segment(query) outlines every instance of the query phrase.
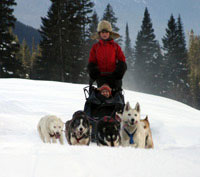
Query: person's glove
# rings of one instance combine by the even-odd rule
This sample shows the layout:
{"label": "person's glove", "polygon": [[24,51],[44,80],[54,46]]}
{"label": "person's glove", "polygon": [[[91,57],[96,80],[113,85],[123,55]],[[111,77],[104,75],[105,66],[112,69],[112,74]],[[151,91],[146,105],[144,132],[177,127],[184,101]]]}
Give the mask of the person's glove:
{"label": "person's glove", "polygon": [[122,61],[118,61],[117,66],[116,64],[116,68],[112,75],[113,75],[113,77],[117,80],[121,80],[123,77],[127,69],[127,64],[126,63]]}
{"label": "person's glove", "polygon": [[100,72],[98,68],[97,64],[90,62],[87,67],[88,68],[89,76],[94,80],[95,80],[100,76]]}

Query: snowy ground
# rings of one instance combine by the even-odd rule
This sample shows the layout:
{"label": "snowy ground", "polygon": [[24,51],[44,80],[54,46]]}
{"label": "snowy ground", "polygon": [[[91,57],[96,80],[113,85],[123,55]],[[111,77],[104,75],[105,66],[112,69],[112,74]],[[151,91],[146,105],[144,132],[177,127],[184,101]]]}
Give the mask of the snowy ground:
{"label": "snowy ground", "polygon": [[53,114],[61,118],[64,122],[70,118],[75,111],[82,109],[85,101],[83,90],[84,85],[54,82],[13,79],[0,79],[0,176],[3,177],[96,177],[191,177],[200,177],[200,111],[178,102],[168,99],[156,96],[129,91],[125,91],[125,98],[133,106],[138,102],[140,103],[143,118],[148,114],[151,125],[154,141],[155,149],[151,150],[117,147],[119,148],[99,147],[92,143],[89,147],[85,146],[69,146],[65,139],[65,145],[55,144],[44,144],[40,139],[36,128],[39,120],[42,116],[49,114]]}

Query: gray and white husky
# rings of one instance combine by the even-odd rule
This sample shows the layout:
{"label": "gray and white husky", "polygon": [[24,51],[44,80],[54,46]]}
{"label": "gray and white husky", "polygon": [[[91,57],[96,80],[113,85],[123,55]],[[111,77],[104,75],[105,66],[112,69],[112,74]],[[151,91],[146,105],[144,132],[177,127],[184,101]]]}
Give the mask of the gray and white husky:
{"label": "gray and white husky", "polygon": [[120,132],[121,138],[121,145],[124,146],[131,146],[139,148],[145,148],[145,133],[143,125],[140,121],[140,106],[138,102],[133,110],[130,105],[128,101],[125,106],[122,114],[118,113],[117,114],[121,119],[121,128]]}

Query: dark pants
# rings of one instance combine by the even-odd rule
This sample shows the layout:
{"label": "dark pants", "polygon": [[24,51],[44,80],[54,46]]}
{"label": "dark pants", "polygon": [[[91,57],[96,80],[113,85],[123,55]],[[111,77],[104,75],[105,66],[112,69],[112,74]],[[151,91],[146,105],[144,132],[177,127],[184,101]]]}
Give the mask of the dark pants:
{"label": "dark pants", "polygon": [[97,87],[100,87],[104,84],[108,84],[112,89],[113,90],[122,90],[122,80],[117,80],[112,78],[108,76],[103,76],[101,77],[96,80],[97,84]]}

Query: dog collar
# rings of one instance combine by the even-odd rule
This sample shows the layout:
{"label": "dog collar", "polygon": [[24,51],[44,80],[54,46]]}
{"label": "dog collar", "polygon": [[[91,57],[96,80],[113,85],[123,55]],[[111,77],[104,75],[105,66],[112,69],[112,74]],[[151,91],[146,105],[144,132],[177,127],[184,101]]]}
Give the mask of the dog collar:
{"label": "dog collar", "polygon": [[[83,136],[81,136],[80,138],[77,138],[76,134],[74,133],[74,136],[78,144],[80,140],[84,138],[88,138],[89,137],[89,132],[87,132],[86,134],[83,134]],[[88,135],[87,135],[88,134]]]}
{"label": "dog collar", "polygon": [[80,140],[84,138],[84,134],[83,136],[79,138],[75,137],[77,142],[78,144]]}
{"label": "dog collar", "polygon": [[134,144],[134,140],[133,137],[136,131],[137,131],[137,127],[131,135],[125,127],[124,130],[127,134],[129,136],[130,140],[130,142],[129,140],[130,144]]}

